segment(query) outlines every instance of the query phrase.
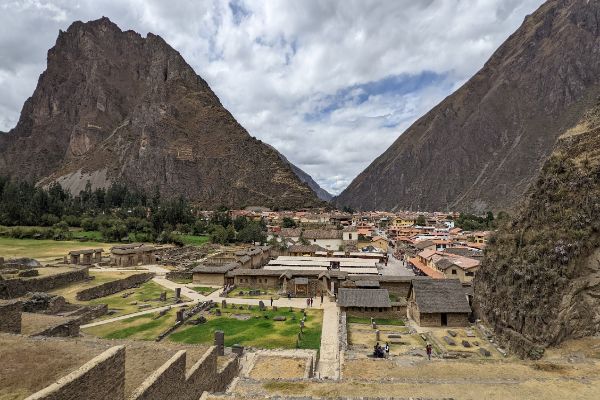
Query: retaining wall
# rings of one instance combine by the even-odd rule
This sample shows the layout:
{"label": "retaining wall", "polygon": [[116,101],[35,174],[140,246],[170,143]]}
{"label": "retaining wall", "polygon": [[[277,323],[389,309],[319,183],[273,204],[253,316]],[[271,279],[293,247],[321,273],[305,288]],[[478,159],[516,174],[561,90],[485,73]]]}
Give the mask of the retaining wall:
{"label": "retaining wall", "polygon": [[72,373],[60,379],[55,383],[40,391],[28,397],[26,400],[74,400],[78,399],[95,400],[124,400],[125,386],[125,350],[124,346],[117,346],[109,349],[93,359]]}
{"label": "retaining wall", "polygon": [[190,271],[171,271],[166,273],[165,278],[171,280],[176,280],[180,279],[189,280],[191,281],[193,277],[193,273]]}
{"label": "retaining wall", "polygon": [[125,278],[109,282],[80,291],[76,295],[76,299],[80,301],[85,301],[107,296],[139,285],[148,281],[154,277],[154,273],[142,273],[138,274],[135,274]]}
{"label": "retaining wall", "polygon": [[59,287],[84,280],[89,278],[89,273],[88,268],[84,268],[47,276],[25,279],[18,278],[16,279],[9,279],[0,281],[0,299],[8,299],[22,296],[29,292],[46,292]]}
{"label": "retaining wall", "polygon": [[216,379],[213,386],[210,391],[215,392],[224,392],[227,388],[233,379],[238,376],[240,367],[239,364],[239,357],[234,357],[229,359],[225,366],[219,371]]}
{"label": "retaining wall", "polygon": [[144,381],[133,394],[129,399],[142,400],[153,400],[173,398],[180,398],[179,394],[185,383],[186,357],[186,351],[183,350],[178,352],[170,359]]}
{"label": "retaining wall", "polygon": [[22,303],[19,301],[12,300],[14,301],[0,301],[0,332],[5,332],[19,334],[21,331],[21,317]]}

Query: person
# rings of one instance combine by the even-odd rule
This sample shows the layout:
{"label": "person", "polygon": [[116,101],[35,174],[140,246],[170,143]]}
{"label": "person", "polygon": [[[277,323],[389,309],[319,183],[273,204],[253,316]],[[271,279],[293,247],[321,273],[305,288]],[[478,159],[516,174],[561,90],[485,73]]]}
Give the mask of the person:
{"label": "person", "polygon": [[312,308],[313,304],[313,298],[311,295],[310,300],[310,305]]}
{"label": "person", "polygon": [[273,305],[273,297],[270,297],[270,304],[272,308]]}
{"label": "person", "polygon": [[323,304],[324,296],[322,292],[320,296],[321,300],[321,306]]}
{"label": "person", "polygon": [[388,342],[386,342],[385,346],[385,350],[386,356],[389,356],[389,352],[390,348]]}
{"label": "person", "polygon": [[288,292],[287,293],[288,300],[291,300],[291,294],[292,293]]}
{"label": "person", "polygon": [[428,360],[431,360],[432,349],[432,345],[428,343],[427,343],[426,347],[426,351],[428,358]]}
{"label": "person", "polygon": [[308,298],[306,299],[307,307],[310,307],[310,298]]}

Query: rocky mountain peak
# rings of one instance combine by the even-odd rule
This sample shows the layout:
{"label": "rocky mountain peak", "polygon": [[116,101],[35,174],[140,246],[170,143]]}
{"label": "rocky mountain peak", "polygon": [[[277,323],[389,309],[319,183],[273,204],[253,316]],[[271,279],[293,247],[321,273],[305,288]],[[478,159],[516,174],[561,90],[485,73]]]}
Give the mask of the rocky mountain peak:
{"label": "rocky mountain peak", "polygon": [[75,22],[65,31],[60,33],[55,46],[49,50],[47,68],[41,75],[33,95],[25,102],[18,125],[0,139],[0,169],[5,173],[45,185],[55,181],[77,194],[89,180],[93,187],[105,187],[117,180],[151,190],[158,186],[162,192],[171,195],[183,195],[206,207],[255,205],[289,207],[302,207],[320,204],[312,190],[298,179],[288,164],[281,160],[276,151],[251,137],[224,107],[205,81],[187,64],[181,55],[157,35],[148,34],[145,38],[132,31],[123,31],[106,17],[90,22]]}

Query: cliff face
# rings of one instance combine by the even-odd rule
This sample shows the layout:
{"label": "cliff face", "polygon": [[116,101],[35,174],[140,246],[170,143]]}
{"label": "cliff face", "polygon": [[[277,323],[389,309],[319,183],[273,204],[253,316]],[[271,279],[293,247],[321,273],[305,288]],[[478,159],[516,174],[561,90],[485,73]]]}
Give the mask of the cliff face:
{"label": "cliff face", "polygon": [[500,339],[506,346],[523,357],[540,357],[545,347],[557,344],[567,339],[592,335],[600,332],[600,105],[595,105],[579,123],[559,137],[554,151],[544,166],[528,197],[513,220],[499,230],[488,246],[482,266],[474,281],[476,306],[481,317],[494,328]]}
{"label": "cliff face", "polygon": [[362,209],[465,210],[476,211],[509,209],[519,200],[537,175],[542,164],[551,152],[558,135],[578,120],[583,110],[582,103],[589,99],[591,90],[600,82],[600,2],[583,0],[550,0],[525,20],[521,27],[495,52],[482,69],[458,90],[417,121],[397,139],[395,143],[356,178],[336,200],[337,204]]}
{"label": "cliff face", "polygon": [[56,181],[77,194],[89,180],[94,187],[108,186],[112,181],[122,181],[150,190],[158,186],[165,195],[182,195],[206,207],[222,205],[237,207],[252,205],[287,207],[308,207],[321,204],[309,187],[298,179],[288,164],[282,161],[275,150],[249,135],[223,106],[204,80],[198,76],[177,52],[158,36],[149,33],[145,39],[133,31],[124,32],[106,18],[86,23],[74,22],[66,32],[60,33],[55,46],[48,53],[47,70],[41,75],[33,96],[25,102],[17,127],[0,137],[0,172],[45,184]]}

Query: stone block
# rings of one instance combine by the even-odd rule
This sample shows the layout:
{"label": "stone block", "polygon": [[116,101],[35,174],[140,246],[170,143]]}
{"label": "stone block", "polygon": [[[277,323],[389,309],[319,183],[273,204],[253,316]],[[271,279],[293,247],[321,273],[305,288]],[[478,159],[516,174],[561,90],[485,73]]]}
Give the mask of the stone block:
{"label": "stone block", "polygon": [[444,336],[443,339],[448,345],[455,346],[456,344],[456,343],[452,338],[448,336]]}

